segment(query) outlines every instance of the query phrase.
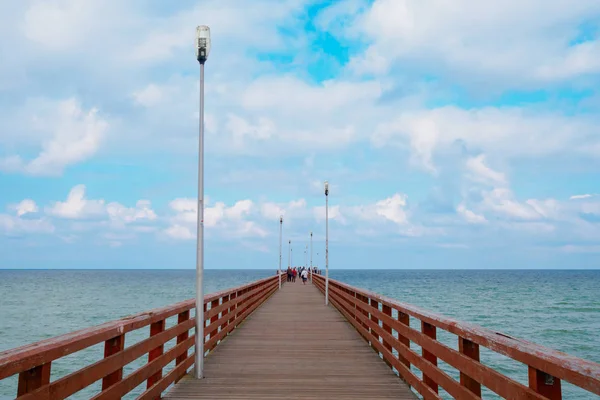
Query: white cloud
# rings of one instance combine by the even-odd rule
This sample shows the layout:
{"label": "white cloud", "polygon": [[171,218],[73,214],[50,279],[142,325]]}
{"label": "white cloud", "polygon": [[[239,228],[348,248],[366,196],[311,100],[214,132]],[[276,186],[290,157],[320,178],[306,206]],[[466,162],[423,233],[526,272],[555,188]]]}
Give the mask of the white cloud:
{"label": "white cloud", "polygon": [[29,234],[49,234],[54,232],[55,228],[51,222],[44,218],[36,219],[26,219],[15,216],[4,214],[0,214],[0,231],[9,236]]}
{"label": "white cloud", "polygon": [[457,208],[457,211],[467,222],[475,224],[479,224],[487,222],[486,218],[482,215],[479,215],[470,210],[466,208],[464,204],[460,204]]}
{"label": "white cloud", "polygon": [[282,215],[284,216],[284,220],[306,217],[308,212],[306,199],[301,199],[293,200],[287,203],[283,203],[263,202],[260,206],[260,210],[263,217],[270,220],[277,220]]}
{"label": "white cloud", "polygon": [[157,215],[151,207],[151,202],[147,200],[138,200],[135,207],[131,208],[126,207],[121,204],[116,202],[112,202],[107,205],[106,209],[110,219],[117,224],[126,224],[144,220],[149,221],[153,221],[157,219]]}
{"label": "white cloud", "polygon": [[[253,201],[247,199],[235,202],[232,206],[228,206],[223,202],[217,202],[212,206],[205,206],[204,213],[204,227],[224,236],[249,237],[255,236],[264,237],[268,233],[254,221],[247,219],[256,211],[256,207]],[[179,198],[174,200],[170,204],[170,208],[176,213],[171,218],[171,225],[163,231],[169,236],[176,239],[191,239],[195,237],[195,232],[197,221],[197,201],[187,198]]]}
{"label": "white cloud", "polygon": [[56,202],[51,206],[46,208],[46,213],[56,217],[70,219],[79,219],[102,216],[106,214],[105,204],[104,200],[92,200],[86,199],[85,194],[86,189],[85,185],[81,184],[72,188],[67,197],[66,202]]}
{"label": "white cloud", "polygon": [[314,216],[317,221],[324,221],[326,217],[330,220],[336,220],[343,224],[346,222],[346,218],[342,213],[339,205],[328,206],[330,207],[326,210],[326,206],[317,206],[313,208],[313,212]]}
{"label": "white cloud", "polygon": [[34,213],[38,212],[38,209],[37,205],[33,200],[29,199],[24,199],[19,203],[11,207],[12,208],[16,211],[17,216],[20,217],[28,213]]}
{"label": "white cloud", "polygon": [[147,107],[151,107],[157,105],[163,98],[163,92],[159,86],[155,84],[150,84],[139,91],[135,91],[132,95],[136,103],[143,106]]}
{"label": "white cloud", "polygon": [[397,193],[392,196],[382,200],[378,201],[373,204],[362,205],[345,207],[342,211],[352,217],[367,221],[387,220],[399,225],[404,225],[408,223],[408,217],[406,209],[407,204],[406,200],[407,196],[404,194]]}
{"label": "white cloud", "polygon": [[107,121],[99,117],[95,108],[85,111],[75,99],[70,99],[51,106],[48,115],[41,117],[35,116],[34,121],[39,130],[47,132],[51,136],[42,143],[42,150],[36,158],[30,161],[25,161],[19,156],[11,156],[0,160],[0,169],[9,172],[19,172],[31,175],[49,176],[61,174],[66,167],[83,161],[94,155],[99,148],[104,138],[109,125]]}
{"label": "white cloud", "polygon": [[176,224],[169,227],[165,230],[165,233],[172,238],[186,240],[194,239],[196,236],[189,227],[184,226]]}
{"label": "white cloud", "polygon": [[586,199],[594,196],[590,194],[583,194],[581,195],[574,195],[570,197],[570,200],[575,200]]}
{"label": "white cloud", "polygon": [[359,7],[354,9],[359,13],[345,25],[345,35],[352,38],[360,37],[364,41],[370,42],[370,46],[364,53],[353,58],[351,68],[358,73],[386,73],[395,65],[401,65],[406,68],[417,68],[426,73],[443,73],[468,84],[485,80],[487,85],[515,86],[521,84],[529,86],[600,71],[600,60],[597,41],[590,41],[571,46],[570,42],[577,38],[579,25],[600,16],[600,6],[595,0],[582,0],[576,3],[560,0],[553,1],[537,0],[510,0],[495,4],[465,0],[449,2],[442,0],[409,1],[405,0],[376,0],[362,12]]}
{"label": "white cloud", "polygon": [[[600,142],[600,131],[595,124],[583,117],[565,117],[552,113],[536,113],[517,108],[500,108],[488,107],[479,109],[465,110],[452,106],[427,110],[405,111],[393,121],[380,123],[371,139],[374,144],[380,146],[394,145],[403,148],[410,147],[415,160],[428,169],[434,171],[433,157],[436,152],[447,150],[461,142],[469,149],[505,158],[516,157],[524,157],[535,158],[557,154],[582,155],[590,155],[590,148]],[[472,161],[473,166],[484,167],[484,157]],[[502,179],[500,174],[487,171],[487,178]]]}
{"label": "white cloud", "polygon": [[485,183],[490,183],[494,185],[499,184],[506,184],[506,178],[504,174],[500,172],[494,170],[487,166],[485,161],[485,155],[481,154],[477,156],[469,158],[466,162],[466,166],[471,175],[470,176],[473,180],[478,182]]}

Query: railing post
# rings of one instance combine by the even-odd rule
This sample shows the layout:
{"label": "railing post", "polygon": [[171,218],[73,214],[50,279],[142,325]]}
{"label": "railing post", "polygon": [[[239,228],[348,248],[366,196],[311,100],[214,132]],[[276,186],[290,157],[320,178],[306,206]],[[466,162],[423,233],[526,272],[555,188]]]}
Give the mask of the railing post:
{"label": "railing post", "polygon": [[[392,316],[391,307],[387,305],[383,304],[382,307],[382,312],[391,319]],[[385,320],[381,323],[383,323],[383,330],[391,335],[392,335],[392,331],[391,326],[387,324]],[[392,347],[391,343],[388,343],[384,338],[383,343],[384,347],[390,351],[391,354],[392,352]],[[391,363],[385,358],[384,359],[384,360],[388,366],[392,367]]]}
{"label": "railing post", "polygon": [[[379,303],[374,299],[370,299],[370,306],[378,309]],[[375,331],[371,329],[370,331],[371,335],[375,340],[379,341],[379,336]],[[372,321],[378,325],[379,325],[379,321],[377,317],[372,314],[371,315],[370,317],[371,321]]]}
{"label": "railing post", "polygon": [[[222,304],[224,304],[228,302],[230,298],[229,294],[222,297]],[[228,324],[228,320],[225,320],[221,325],[220,327],[222,331]],[[228,314],[229,310],[228,308],[227,308],[222,311],[222,316]]]}
{"label": "railing post", "polygon": [[[216,299],[211,302],[211,309],[212,309],[216,307],[219,305],[220,299]],[[210,324],[211,324],[217,320],[219,319],[219,314],[217,314],[210,318]],[[212,332],[210,332],[210,338],[212,338],[218,334],[218,328]],[[214,343],[213,348],[208,349],[210,352],[217,344],[218,343]]]}
{"label": "railing post", "polygon": [[[154,336],[164,331],[165,329],[165,319],[155,322],[150,325],[150,336]],[[163,354],[164,350],[164,344],[161,345],[151,350],[148,354],[148,363],[149,363]],[[147,383],[147,388],[150,388],[161,379],[162,375],[162,369],[153,375],[148,378]]]}
{"label": "railing post", "polygon": [[[435,340],[436,338],[436,327],[428,323],[421,321],[421,329],[422,333],[431,338]],[[438,393],[438,386],[436,382],[431,378],[424,373],[423,374],[423,382],[428,386],[435,392]],[[433,365],[437,366],[437,357],[422,347],[422,355],[424,359],[432,363]]]}
{"label": "railing post", "polygon": [[230,314],[230,318],[228,320],[228,324],[232,324],[235,319],[235,310],[236,306],[234,305],[236,302],[237,296],[237,292],[235,292],[230,295],[230,300],[232,303],[233,304],[229,307],[228,312]]}
{"label": "railing post", "polygon": [[[369,303],[369,301],[367,297],[363,295],[359,295],[361,301],[366,304],[368,305]],[[366,330],[367,335],[369,334],[370,330],[368,324],[363,322],[362,324],[363,326]],[[361,311],[366,318],[367,320],[369,317],[369,312],[366,310],[361,310]]]}
{"label": "railing post", "polygon": [[18,382],[17,397],[31,392],[49,383],[50,381],[51,363],[47,363],[35,367],[23,372],[19,374]]}
{"label": "railing post", "polygon": [[[402,312],[398,311],[398,319],[400,323],[409,327],[410,323],[409,315]],[[398,331],[398,338],[399,342],[408,348],[410,348],[410,340],[402,335]],[[410,369],[410,362],[404,357],[399,352],[398,357],[400,362]]]}
{"label": "railing post", "polygon": [[[472,359],[478,362],[480,361],[480,352],[479,345],[467,339],[458,336],[459,347],[459,351],[463,354]],[[481,384],[475,380],[464,373],[460,371],[460,384],[465,387],[476,395],[476,396],[481,397]]]}
{"label": "railing post", "polygon": [[528,367],[529,387],[534,391],[551,400],[562,400],[561,385],[561,380],[530,366]]}
{"label": "railing post", "polygon": [[[189,320],[190,312],[189,310],[182,312],[178,314],[178,324],[180,324],[188,320]],[[186,331],[177,336],[177,345],[188,339],[189,335],[189,331],[187,329]],[[186,351],[176,358],[176,365],[180,364],[186,360],[188,355],[188,351]],[[181,378],[179,378],[174,382],[178,382]]]}
{"label": "railing post", "polygon": [[[104,359],[119,352],[123,350],[125,341],[125,335],[123,334],[110,339],[105,341],[104,354]],[[119,368],[119,369],[109,374],[103,378],[102,383],[102,390],[106,389],[118,382],[122,380],[123,372],[123,368]]]}

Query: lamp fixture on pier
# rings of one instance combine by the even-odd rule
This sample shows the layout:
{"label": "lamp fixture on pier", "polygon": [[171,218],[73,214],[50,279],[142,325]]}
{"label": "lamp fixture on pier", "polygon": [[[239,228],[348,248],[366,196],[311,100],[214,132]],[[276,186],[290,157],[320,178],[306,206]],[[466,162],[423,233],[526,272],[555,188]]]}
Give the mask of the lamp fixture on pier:
{"label": "lamp fixture on pier", "polygon": [[279,267],[278,271],[279,281],[279,289],[281,289],[281,273],[282,253],[282,229],[283,217],[284,216],[280,215],[280,226],[279,245],[280,243],[279,250]]}
{"label": "lamp fixture on pier", "polygon": [[324,184],[326,203],[325,214],[326,224],[326,243],[325,262],[326,270],[325,291],[325,305],[328,305],[328,285],[329,281],[328,276],[328,204],[329,184],[326,180]]}
{"label": "lamp fixture on pier", "polygon": [[200,67],[199,119],[199,147],[198,180],[197,231],[196,286],[196,313],[195,336],[195,370],[194,374],[197,379],[203,379],[204,353],[204,293],[203,280],[204,258],[204,228],[203,224],[204,216],[204,65],[208,57],[210,50],[210,30],[208,26],[203,25],[196,28],[196,54]]}

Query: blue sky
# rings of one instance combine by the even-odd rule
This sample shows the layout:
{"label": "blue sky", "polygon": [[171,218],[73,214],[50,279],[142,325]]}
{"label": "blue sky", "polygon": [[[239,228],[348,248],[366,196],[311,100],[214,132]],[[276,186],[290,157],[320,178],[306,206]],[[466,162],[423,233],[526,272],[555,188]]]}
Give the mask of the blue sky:
{"label": "blue sky", "polygon": [[599,39],[600,5],[597,1],[511,0],[496,4],[438,0],[254,1],[251,8],[242,0],[158,2],[99,0],[1,2],[0,8],[0,268],[194,268],[197,178],[198,70],[193,47],[196,24],[209,24],[214,44],[206,68],[206,224],[206,268],[277,268],[279,215],[284,215],[284,243],[291,239],[295,250],[294,264],[304,264],[303,249],[314,231],[314,263],[323,266],[325,223],[323,181],[330,180],[330,267],[339,268],[598,268],[600,262],[600,43]]}

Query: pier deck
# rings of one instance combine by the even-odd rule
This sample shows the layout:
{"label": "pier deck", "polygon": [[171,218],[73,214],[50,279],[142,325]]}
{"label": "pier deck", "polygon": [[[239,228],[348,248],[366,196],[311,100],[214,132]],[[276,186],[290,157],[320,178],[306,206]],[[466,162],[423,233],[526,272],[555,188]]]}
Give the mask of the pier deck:
{"label": "pier deck", "polygon": [[238,399],[336,399],[416,399],[407,385],[401,381],[335,308],[324,305],[324,298],[317,288],[309,282],[305,285],[298,281],[286,284],[258,309],[205,359],[205,379],[199,380],[186,376],[167,393],[164,398],[173,400],[186,399],[213,399],[217,398]]}

